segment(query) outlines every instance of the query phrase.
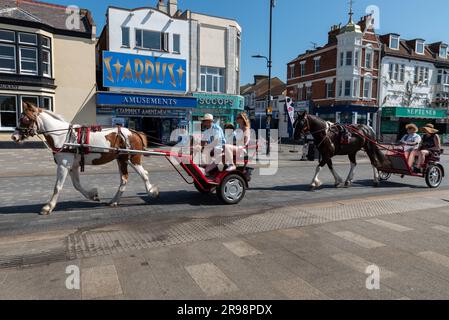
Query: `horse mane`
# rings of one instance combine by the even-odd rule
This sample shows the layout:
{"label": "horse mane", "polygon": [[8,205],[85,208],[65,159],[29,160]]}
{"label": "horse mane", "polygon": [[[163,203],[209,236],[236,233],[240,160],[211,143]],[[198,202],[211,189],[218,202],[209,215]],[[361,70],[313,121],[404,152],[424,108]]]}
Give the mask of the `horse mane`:
{"label": "horse mane", "polygon": [[63,117],[49,110],[44,109],[43,112],[44,113],[49,115],[55,119],[60,121],[67,122]]}

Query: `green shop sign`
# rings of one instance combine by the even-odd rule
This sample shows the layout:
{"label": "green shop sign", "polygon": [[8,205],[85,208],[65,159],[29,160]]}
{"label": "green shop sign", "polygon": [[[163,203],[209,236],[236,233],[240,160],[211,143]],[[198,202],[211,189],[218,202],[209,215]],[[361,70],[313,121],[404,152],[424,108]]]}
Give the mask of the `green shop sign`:
{"label": "green shop sign", "polygon": [[448,113],[446,109],[419,108],[394,107],[387,107],[382,109],[382,116],[385,117],[408,118],[420,118],[435,119],[439,119],[448,118]]}
{"label": "green shop sign", "polygon": [[242,96],[234,95],[221,95],[211,94],[197,93],[193,93],[193,95],[197,100],[197,108],[204,109],[214,109],[237,110],[244,110],[244,99]]}

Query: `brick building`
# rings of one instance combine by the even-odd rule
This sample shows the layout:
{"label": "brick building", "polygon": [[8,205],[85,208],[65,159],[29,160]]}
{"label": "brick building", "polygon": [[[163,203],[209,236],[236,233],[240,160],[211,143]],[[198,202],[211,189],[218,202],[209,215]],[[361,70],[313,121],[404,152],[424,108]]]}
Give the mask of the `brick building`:
{"label": "brick building", "polygon": [[323,46],[305,52],[287,64],[287,95],[293,98],[299,105],[308,107],[310,112],[318,115],[322,118],[330,121],[342,123],[355,123],[368,124],[376,128],[378,105],[379,71],[381,52],[381,44],[370,22],[371,16],[365,16],[357,23],[353,23],[353,13],[351,8],[348,22],[345,26],[337,25],[332,26],[328,34],[328,42]]}

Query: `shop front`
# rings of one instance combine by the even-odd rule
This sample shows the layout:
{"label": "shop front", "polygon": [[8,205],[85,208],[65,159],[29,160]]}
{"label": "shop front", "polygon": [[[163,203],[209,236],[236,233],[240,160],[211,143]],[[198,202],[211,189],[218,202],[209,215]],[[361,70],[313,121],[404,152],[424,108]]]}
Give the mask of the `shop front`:
{"label": "shop front", "polygon": [[388,142],[394,142],[399,140],[406,132],[405,126],[410,123],[413,123],[419,127],[421,127],[428,123],[432,123],[439,132],[443,135],[447,133],[447,124],[449,123],[448,110],[446,109],[422,108],[396,107],[385,107],[382,109],[381,130],[383,141]]}
{"label": "shop front", "polygon": [[150,142],[166,144],[176,142],[176,140],[170,138],[174,129],[189,129],[189,124],[192,118],[192,113],[198,103],[196,97],[178,96],[161,96],[137,94],[130,94],[106,92],[97,92],[97,120],[99,124],[106,126],[113,126],[119,124],[145,133]]}
{"label": "shop front", "polygon": [[193,109],[192,116],[192,121],[197,123],[204,114],[209,113],[213,115],[216,122],[222,126],[229,122],[235,123],[235,120],[238,113],[244,111],[244,99],[242,96],[234,95],[217,94],[199,93],[193,93],[193,97],[197,98],[197,104],[195,109]]}

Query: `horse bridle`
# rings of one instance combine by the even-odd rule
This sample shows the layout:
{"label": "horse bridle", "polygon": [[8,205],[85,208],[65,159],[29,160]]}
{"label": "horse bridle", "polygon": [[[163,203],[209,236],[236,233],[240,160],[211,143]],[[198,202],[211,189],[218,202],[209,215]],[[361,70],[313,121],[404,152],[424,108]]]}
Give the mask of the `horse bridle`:
{"label": "horse bridle", "polygon": [[[24,113],[22,113],[20,118],[19,119],[19,125],[16,129],[24,139],[28,138],[29,137],[33,137],[39,134],[44,134],[56,132],[69,131],[71,130],[71,125],[69,128],[65,129],[61,129],[44,131],[40,131],[38,127],[37,120],[32,118],[28,115]],[[30,125],[33,124],[33,126]]]}

